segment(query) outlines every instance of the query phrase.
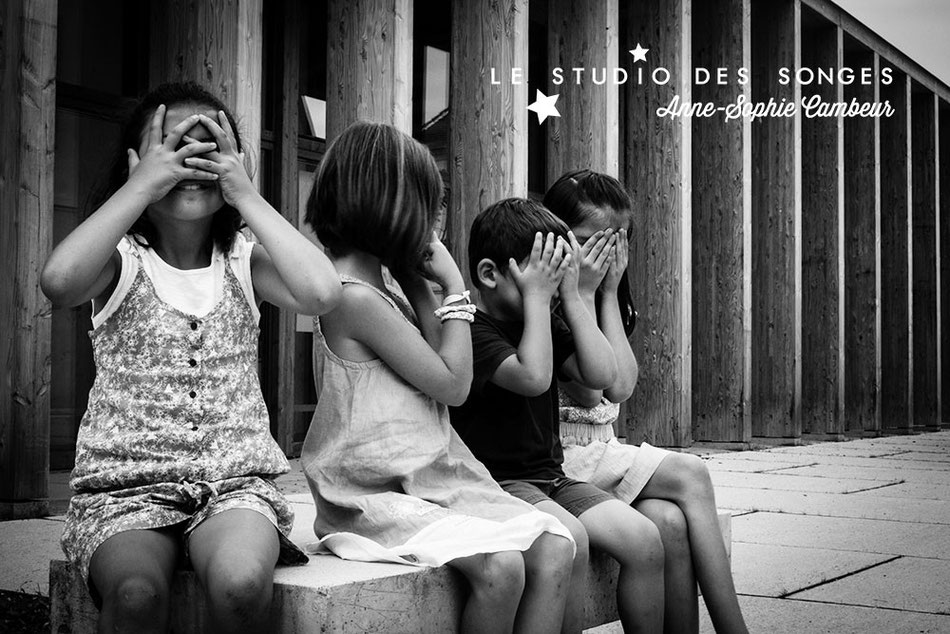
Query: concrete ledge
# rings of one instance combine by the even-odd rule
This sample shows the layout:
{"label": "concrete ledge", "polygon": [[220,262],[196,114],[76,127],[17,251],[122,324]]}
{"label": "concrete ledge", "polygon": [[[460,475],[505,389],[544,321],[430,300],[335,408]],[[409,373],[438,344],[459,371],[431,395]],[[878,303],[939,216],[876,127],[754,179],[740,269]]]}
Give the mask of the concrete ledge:
{"label": "concrete ledge", "polygon": [[[277,567],[275,578],[271,620],[274,632],[309,634],[334,632],[457,632],[466,585],[463,576],[449,568],[419,568],[394,564],[344,561],[332,556],[313,556],[307,566]],[[51,629],[52,634],[94,634],[99,615],[83,582],[66,561],[52,561],[50,567]],[[585,627],[592,627],[618,620],[615,602],[618,565],[603,553],[593,552],[592,557]],[[192,571],[178,571],[173,582],[171,632],[200,632],[208,630],[203,593]],[[719,518],[728,551],[731,543],[731,515],[722,511]],[[301,520],[313,513],[302,507],[299,514]]]}

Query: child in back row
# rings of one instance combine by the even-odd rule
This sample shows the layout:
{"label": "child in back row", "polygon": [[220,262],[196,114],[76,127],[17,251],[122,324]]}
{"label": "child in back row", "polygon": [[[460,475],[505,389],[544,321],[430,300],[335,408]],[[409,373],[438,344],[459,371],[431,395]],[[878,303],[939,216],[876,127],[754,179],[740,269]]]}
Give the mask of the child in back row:
{"label": "child in back row", "polygon": [[[583,251],[566,225],[537,202],[510,198],[490,206],[477,217],[470,232],[469,268],[480,294],[472,332],[474,352],[474,379],[468,401],[452,410],[452,423],[466,443],[506,491],[557,517],[570,529],[578,546],[565,613],[564,631],[576,632],[582,629],[588,560],[588,543],[612,555],[621,565],[618,583],[618,609],[625,632],[662,632],[664,607],[663,548],[656,526],[628,505],[591,484],[566,477],[562,468],[563,454],[559,439],[558,378],[600,391],[615,384],[617,370],[614,353],[578,292],[578,262]],[[573,262],[568,268],[557,265],[561,248],[566,248]],[[551,311],[553,298],[559,298],[563,320]],[[615,245],[609,248],[603,258],[617,261]]]}
{"label": "child in back row", "polygon": [[[343,281],[343,295],[339,307],[314,321],[314,367],[319,401],[303,447],[302,462],[317,508],[314,530],[321,539],[317,551],[330,551],[343,558],[437,566],[445,563],[460,570],[472,586],[460,623],[463,632],[557,631],[561,624],[573,549],[570,534],[556,519],[503,492],[450,427],[446,404],[461,404],[468,394],[472,373],[470,321],[475,307],[468,303],[462,275],[444,246],[432,234],[442,195],[442,183],[434,159],[425,147],[389,125],[358,123],[348,128],[331,144],[322,160],[307,207],[307,220],[327,250]],[[408,299],[408,303],[384,283],[383,266],[388,267]],[[439,284],[446,295],[441,307],[429,287],[429,278]]]}
{"label": "child in back row", "polygon": [[[296,312],[322,314],[338,301],[342,288],[329,260],[259,195],[245,170],[240,138],[233,119],[219,100],[195,84],[164,84],[145,96],[126,121],[108,184],[94,212],[53,250],[42,273],[41,287],[56,306],[73,306],[91,300],[96,377],[78,433],[76,458],[70,484],[76,493],[69,502],[62,546],[101,609],[98,631],[161,632],[168,630],[172,575],[180,558],[189,558],[207,599],[215,632],[264,632],[271,601],[275,563],[305,563],[307,556],[288,540],[294,513],[272,480],[290,466],[272,437],[257,374],[259,304],[262,299]],[[238,232],[244,222],[261,241],[253,245]]]}

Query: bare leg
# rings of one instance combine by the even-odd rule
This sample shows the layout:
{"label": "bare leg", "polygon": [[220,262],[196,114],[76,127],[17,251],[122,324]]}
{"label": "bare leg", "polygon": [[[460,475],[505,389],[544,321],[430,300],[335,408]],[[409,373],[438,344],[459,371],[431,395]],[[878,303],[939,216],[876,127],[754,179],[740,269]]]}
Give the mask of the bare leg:
{"label": "bare leg", "polygon": [[582,631],[585,623],[584,609],[588,592],[587,580],[589,565],[589,545],[587,532],[582,523],[568,511],[552,500],[546,500],[535,504],[536,508],[557,517],[571,533],[575,541],[576,548],[565,606],[563,622],[561,631],[565,633],[574,634]]}
{"label": "bare leg", "polygon": [[173,530],[161,529],[157,530],[132,530],[119,533],[103,542],[94,553],[90,563],[90,579],[103,600],[98,626],[98,632],[132,632],[137,633],[164,632],[168,630],[170,586],[178,553],[178,538]]}
{"label": "bare leg", "polygon": [[279,552],[279,540],[276,528],[265,516],[248,509],[232,509],[212,516],[200,524],[192,533],[189,540],[189,552],[196,574],[204,589],[209,603],[209,609],[216,632],[262,632],[267,630],[273,590],[273,575]]}
{"label": "bare leg", "polygon": [[459,570],[467,579],[471,588],[471,592],[463,610],[460,631],[465,634],[481,633],[488,634],[503,634],[512,632],[525,585],[524,559],[520,551],[505,551],[496,553],[480,554],[449,561],[449,565]]}
{"label": "bare leg", "polygon": [[650,498],[634,502],[634,508],[645,516],[658,528],[664,549],[664,576],[665,586],[664,631],[669,634],[680,633],[697,633],[699,628],[697,587],[692,565],[687,523],[683,513],[675,503],[664,500]]}
{"label": "bare leg", "polygon": [[707,468],[701,459],[693,455],[674,453],[664,459],[638,498],[659,498],[677,503],[687,521],[690,547],[696,576],[713,623],[717,632],[728,634],[745,634],[747,630],[738,602],[729,562],[719,526],[713,488]]}
{"label": "bare leg", "polygon": [[609,500],[601,503],[585,512],[578,518],[588,532],[591,547],[605,551],[620,563],[617,592],[618,609],[625,632],[643,632],[653,634],[663,631],[664,597],[664,555],[662,542],[657,528],[650,520],[619,500]]}
{"label": "bare leg", "polygon": [[566,538],[546,533],[537,538],[529,550],[524,553],[525,569],[525,587],[515,624],[515,631],[520,633],[537,632],[557,632],[562,626],[564,611],[573,564],[573,547]]}

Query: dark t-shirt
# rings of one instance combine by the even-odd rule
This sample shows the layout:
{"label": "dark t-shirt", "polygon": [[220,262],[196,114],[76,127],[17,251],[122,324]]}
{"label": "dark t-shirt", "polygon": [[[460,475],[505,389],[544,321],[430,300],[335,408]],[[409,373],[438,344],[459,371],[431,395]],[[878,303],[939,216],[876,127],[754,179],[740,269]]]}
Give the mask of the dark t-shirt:
{"label": "dark t-shirt", "polygon": [[490,379],[503,361],[516,353],[524,328],[523,322],[505,322],[497,320],[482,312],[478,312],[472,325],[472,336],[474,359],[474,379],[468,399],[462,406],[451,409],[451,422],[463,440],[496,480],[523,479],[552,479],[565,476],[562,469],[563,452],[560,444],[557,389],[557,370],[575,352],[573,336],[561,318],[552,315],[553,358],[555,371],[549,389],[540,395],[528,397],[512,392],[492,383]]}

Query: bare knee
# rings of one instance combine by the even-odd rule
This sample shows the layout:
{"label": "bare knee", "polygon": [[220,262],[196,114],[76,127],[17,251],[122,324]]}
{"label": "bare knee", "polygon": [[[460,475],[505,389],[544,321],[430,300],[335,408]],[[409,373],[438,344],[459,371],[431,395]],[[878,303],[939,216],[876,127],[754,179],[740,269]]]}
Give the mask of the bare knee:
{"label": "bare knee", "polygon": [[212,567],[209,573],[210,577],[206,582],[210,600],[216,612],[223,613],[253,615],[268,607],[271,601],[273,584],[273,568],[252,559],[247,560],[233,560]]}
{"label": "bare knee", "polygon": [[679,476],[679,483],[683,496],[706,498],[715,495],[708,469],[705,462],[697,456],[690,454],[675,454],[668,458],[674,460],[675,471]]}
{"label": "bare knee", "polygon": [[641,522],[630,528],[629,545],[621,558],[621,564],[631,566],[643,573],[657,573],[662,574],[664,567],[665,550],[659,530],[655,524],[643,517]]}
{"label": "bare knee", "polygon": [[547,580],[561,580],[570,577],[574,561],[574,547],[568,539],[548,533],[544,533],[538,538],[530,551],[530,555],[525,557],[526,576]]}
{"label": "bare knee", "polygon": [[103,597],[104,603],[112,609],[116,622],[127,623],[132,622],[147,623],[164,622],[167,616],[169,592],[167,585],[163,580],[143,575],[135,575],[119,581],[114,588]]}
{"label": "bare knee", "polygon": [[655,500],[649,499],[641,502],[636,505],[637,510],[647,517],[658,529],[665,548],[688,546],[688,525],[686,517],[680,507],[674,503],[663,500]]}
{"label": "bare knee", "polygon": [[480,567],[479,573],[470,579],[474,592],[484,594],[507,597],[514,595],[519,597],[524,590],[525,578],[524,558],[521,552],[515,551],[505,551],[485,555]]}

